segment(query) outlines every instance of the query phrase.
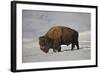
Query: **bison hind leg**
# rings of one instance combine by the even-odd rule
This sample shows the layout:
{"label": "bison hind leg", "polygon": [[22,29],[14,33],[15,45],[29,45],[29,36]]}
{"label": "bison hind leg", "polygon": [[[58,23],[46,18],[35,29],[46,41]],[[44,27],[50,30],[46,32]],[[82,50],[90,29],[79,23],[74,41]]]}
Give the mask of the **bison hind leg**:
{"label": "bison hind leg", "polygon": [[79,48],[79,42],[77,40],[76,44],[78,50]]}
{"label": "bison hind leg", "polygon": [[75,46],[75,43],[72,43],[72,49],[70,50],[73,50]]}

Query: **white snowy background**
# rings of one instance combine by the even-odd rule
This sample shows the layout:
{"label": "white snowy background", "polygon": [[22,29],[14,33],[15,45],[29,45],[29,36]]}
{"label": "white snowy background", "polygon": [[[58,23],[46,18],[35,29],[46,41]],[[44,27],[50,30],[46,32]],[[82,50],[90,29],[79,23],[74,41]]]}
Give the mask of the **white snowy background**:
{"label": "white snowy background", "polygon": [[[75,60],[82,60],[91,59],[91,49],[90,45],[91,37],[90,38],[91,34],[91,19],[90,21],[91,17],[91,14],[89,13],[84,13],[68,12],[59,12],[43,11],[27,10],[23,10],[22,15],[22,30],[23,34],[22,32],[23,37],[22,38],[23,40],[22,44],[23,42],[22,55],[22,59],[23,63],[30,62],[37,62],[54,61]],[[62,52],[53,53],[52,49],[49,50],[49,53],[46,54],[40,50],[38,42],[39,41],[38,39],[39,37],[44,35],[52,26],[57,26],[57,25],[69,27],[73,29],[74,29],[79,32],[79,42],[80,50],[77,50],[71,51],[70,48],[71,50],[71,45],[67,46],[63,45],[61,47]],[[76,49],[76,47],[74,48]]]}

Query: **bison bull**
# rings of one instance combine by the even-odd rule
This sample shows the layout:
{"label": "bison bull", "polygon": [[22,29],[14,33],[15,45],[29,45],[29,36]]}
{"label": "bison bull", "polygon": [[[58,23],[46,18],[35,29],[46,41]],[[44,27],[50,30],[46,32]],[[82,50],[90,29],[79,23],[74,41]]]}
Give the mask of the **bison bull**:
{"label": "bison bull", "polygon": [[39,37],[39,42],[40,48],[43,52],[48,53],[49,49],[52,48],[54,52],[58,51],[59,53],[61,50],[61,45],[66,45],[69,46],[67,45],[72,44],[72,48],[71,49],[72,51],[76,44],[78,50],[79,48],[78,36],[78,32],[70,28],[63,26],[56,26],[52,27],[44,36]]}

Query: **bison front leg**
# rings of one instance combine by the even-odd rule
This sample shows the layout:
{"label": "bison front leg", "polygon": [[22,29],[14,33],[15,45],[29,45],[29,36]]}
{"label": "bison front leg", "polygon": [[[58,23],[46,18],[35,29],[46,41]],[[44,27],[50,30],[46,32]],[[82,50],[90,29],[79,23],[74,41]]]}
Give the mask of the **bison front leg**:
{"label": "bison front leg", "polygon": [[53,52],[57,52],[58,51],[58,47],[56,46],[53,47]]}
{"label": "bison front leg", "polygon": [[56,51],[61,52],[61,48],[62,47],[58,46],[53,48],[53,52],[58,52]]}
{"label": "bison front leg", "polygon": [[57,45],[54,44],[53,47],[53,52],[57,52]]}
{"label": "bison front leg", "polygon": [[61,52],[61,48],[59,44],[59,41],[58,40],[54,40],[53,45],[53,52],[57,52],[55,51]]}

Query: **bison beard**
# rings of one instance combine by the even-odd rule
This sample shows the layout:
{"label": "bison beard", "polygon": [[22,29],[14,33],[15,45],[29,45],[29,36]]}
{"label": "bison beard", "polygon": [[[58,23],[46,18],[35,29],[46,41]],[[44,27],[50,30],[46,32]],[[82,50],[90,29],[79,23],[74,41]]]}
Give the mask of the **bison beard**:
{"label": "bison beard", "polygon": [[67,45],[72,44],[72,46],[71,50],[73,50],[76,44],[77,48],[78,49],[79,49],[78,34],[78,32],[70,28],[63,26],[56,26],[52,27],[44,36],[39,37],[39,42],[40,48],[43,52],[48,53],[48,52],[50,48],[53,49],[54,52],[58,52],[56,51],[61,52],[61,45]]}

